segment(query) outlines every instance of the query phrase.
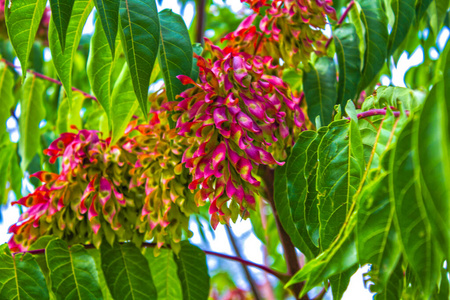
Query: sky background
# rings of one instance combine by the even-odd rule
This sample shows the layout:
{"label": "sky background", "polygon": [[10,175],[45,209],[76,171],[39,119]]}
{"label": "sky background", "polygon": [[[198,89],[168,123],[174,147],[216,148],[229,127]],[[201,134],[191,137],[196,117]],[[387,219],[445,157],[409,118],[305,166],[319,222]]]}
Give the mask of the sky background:
{"label": "sky background", "polygon": [[[264,264],[262,245],[253,232],[250,220],[238,220],[236,224],[232,224],[232,229],[245,259],[260,264]],[[197,222],[191,221],[191,230],[195,233],[190,241],[205,250],[209,250],[231,255],[235,254],[231,247],[225,228],[219,224],[213,236],[209,231],[205,230],[208,243],[204,243],[200,237]],[[421,63],[424,58],[423,48],[419,46],[409,57],[406,52],[401,55],[396,67],[392,64],[392,76],[382,75],[381,80],[382,85],[391,85],[405,87],[404,77],[408,69]],[[349,287],[344,295],[343,300],[359,300],[372,299],[373,295],[364,286],[363,274],[368,271],[369,266],[362,266],[352,278]],[[223,269],[230,271],[239,287],[249,289],[248,285],[239,263],[208,256],[208,265],[211,271]],[[18,207],[10,207],[3,210],[3,221],[0,225],[0,243],[7,242],[10,236],[7,232],[9,226],[17,221],[19,217]],[[215,5],[221,6],[228,5],[234,13],[240,11],[243,7],[239,0],[228,0],[224,2],[220,0],[214,0]],[[255,268],[250,268],[251,273],[258,283],[268,279],[273,283],[277,282],[275,278]],[[443,49],[449,37],[450,31],[445,26],[438,37],[437,47],[439,51]],[[189,28],[194,15],[194,6],[190,1],[185,8],[183,17]],[[164,0],[161,6],[157,9],[162,10],[167,8],[171,9],[176,13],[180,13],[180,7],[175,0]],[[19,135],[17,129],[17,124],[11,118],[7,123],[13,141],[17,142]],[[83,33],[88,34],[94,32],[93,15],[92,13],[85,26]],[[436,60],[439,56],[439,52],[432,47],[429,56]],[[49,50],[45,54],[46,60],[50,60],[51,56]],[[331,30],[329,26],[325,31],[326,35],[331,36]],[[202,220],[203,227],[208,228],[206,221]],[[325,298],[331,299],[330,290]],[[14,200],[14,195],[11,191],[10,200]],[[19,65],[17,58],[14,63]],[[428,35],[426,29],[423,34]]]}

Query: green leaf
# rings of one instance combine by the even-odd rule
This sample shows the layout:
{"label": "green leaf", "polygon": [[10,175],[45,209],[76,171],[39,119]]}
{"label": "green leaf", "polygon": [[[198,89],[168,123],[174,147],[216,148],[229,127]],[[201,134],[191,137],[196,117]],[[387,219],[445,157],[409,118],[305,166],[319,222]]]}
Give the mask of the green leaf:
{"label": "green leaf", "polygon": [[360,265],[371,264],[371,269],[369,273],[372,282],[374,282],[378,292],[384,290],[392,273],[395,269],[399,260],[401,253],[401,246],[393,222],[394,210],[390,203],[389,192],[389,178],[387,174],[383,174],[373,182],[365,186],[363,190],[358,198],[359,206],[357,213],[358,222],[356,231],[358,256]]}
{"label": "green leaf", "polygon": [[41,19],[45,9],[47,1],[45,0],[15,0],[13,1],[8,1],[11,6],[4,6],[7,8],[6,17],[6,23],[8,30],[8,36],[20,62],[21,62],[23,78],[26,74],[28,60]]}
{"label": "green leaf", "polygon": [[359,129],[354,121],[340,120],[329,125],[329,129],[322,139],[318,151],[317,183],[321,249],[326,249],[331,245],[343,225],[350,207],[353,202],[353,196],[357,190],[365,168],[364,164],[363,149],[361,138],[359,133]]}
{"label": "green leaf", "polygon": [[361,62],[359,48],[359,44],[360,42],[354,25],[350,23],[348,24],[344,24],[340,27],[334,30],[333,35],[333,39],[335,44],[339,67],[339,76],[337,104],[341,104],[342,108],[348,100],[354,100],[356,96],[358,85],[361,75]]}
{"label": "green leaf", "polygon": [[435,36],[439,36],[438,35],[446,17],[448,15],[448,11],[450,3],[450,0],[436,0],[438,1],[433,1],[432,6],[434,13],[433,15],[430,14],[430,24]]}
{"label": "green leaf", "polygon": [[361,91],[369,85],[377,75],[384,65],[387,55],[387,48],[389,36],[387,26],[387,18],[382,8],[380,0],[363,0],[359,2],[362,9],[361,14],[361,19],[364,25],[365,31],[365,37],[366,47],[364,59],[364,65],[362,73],[362,77],[360,82],[359,89]]}
{"label": "green leaf", "polygon": [[[419,22],[425,14],[429,6],[432,2],[434,0],[417,0],[416,5],[416,24],[420,23]],[[439,1],[441,0],[437,0],[435,1]]]}
{"label": "green leaf", "polygon": [[449,102],[450,98],[446,98],[444,94],[444,83],[439,83],[433,87],[425,103],[422,111],[420,115],[418,134],[418,152],[420,167],[422,173],[424,197],[424,203],[427,210],[427,215],[432,216],[430,219],[434,231],[438,238],[440,244],[448,258],[450,258],[450,150],[450,125],[449,118],[450,106]]}
{"label": "green leaf", "polygon": [[416,0],[392,0],[391,6],[393,10],[396,17],[395,22],[389,37],[388,52],[388,56],[392,55],[398,47],[403,41],[406,37],[413,22],[415,15],[415,4]]}
{"label": "green leaf", "polygon": [[[283,199],[278,196],[277,201],[287,202],[290,209],[294,225],[301,238],[298,247],[307,259],[311,259],[317,255],[319,250],[312,242],[307,230],[306,225],[305,205],[310,204],[306,202],[308,191],[308,183],[305,176],[305,168],[307,161],[307,149],[317,136],[317,133],[313,131],[303,131],[300,135],[287,161],[286,166],[287,190],[286,199]],[[276,191],[274,194],[279,195]]]}
{"label": "green leaf", "polygon": [[273,194],[275,206],[277,212],[281,223],[284,229],[289,236],[294,246],[306,252],[305,255],[308,257],[313,257],[313,255],[308,248],[297,230],[293,221],[293,217],[292,212],[289,205],[288,198],[287,175],[286,177],[287,168],[287,164],[275,168],[274,179],[274,194]]}
{"label": "green leaf", "polygon": [[[59,38],[60,42],[60,46],[63,53],[65,50],[65,45],[67,37],[66,37],[68,29],[70,22],[72,12],[75,10],[74,7],[75,0],[50,0],[50,3],[52,15],[52,21],[57,31]],[[84,21],[83,24],[84,26]]]}
{"label": "green leaf", "polygon": [[112,297],[105,279],[102,269],[101,262],[101,258],[100,251],[97,249],[89,249],[88,252],[92,257],[94,260],[96,267],[98,275],[98,279],[101,290],[102,291],[103,299],[108,300],[113,300],[113,297]]}
{"label": "green leaf", "polygon": [[385,300],[398,299],[402,299],[403,286],[404,278],[404,274],[402,266],[402,261],[400,259],[387,282],[387,286],[382,290],[379,291],[378,287],[375,285],[371,285],[370,288],[371,292],[375,292],[380,291],[374,296],[374,300]]}
{"label": "green leaf", "polygon": [[90,43],[90,51],[87,66],[87,73],[92,90],[108,117],[110,124],[112,123],[111,116],[111,96],[113,89],[113,73],[115,65],[113,56],[105,49],[107,45],[102,23],[97,21],[95,25],[95,30]]}
{"label": "green leaf", "polygon": [[49,299],[49,295],[44,276],[41,271],[39,266],[31,254],[28,253],[24,255],[18,254],[12,257],[7,244],[5,244],[0,246],[0,299],[33,299],[40,300]]}
{"label": "green leaf", "polygon": [[11,116],[11,111],[10,111],[14,104],[15,100],[13,93],[14,81],[14,74],[9,70],[7,66],[4,62],[0,61],[0,98],[2,102],[2,105],[0,105],[0,135],[6,132],[6,123],[7,119]]}
{"label": "green leaf", "polygon": [[[197,81],[199,73],[199,68],[197,65],[197,58],[193,58],[193,61],[191,73],[191,79],[195,82]],[[193,45],[193,53],[194,53],[200,56],[202,54],[203,50],[201,44],[197,43]]]}
{"label": "green leaf", "polygon": [[336,103],[337,98],[336,83],[336,68],[333,59],[321,56],[314,66],[312,64],[310,72],[304,72],[303,79],[303,84],[305,96],[308,108],[308,114],[310,121],[315,120],[317,116],[320,116],[322,125],[328,125],[332,119],[333,108]]}
{"label": "green leaf", "polygon": [[[9,166],[11,162],[12,155],[14,152],[14,148],[12,143],[8,142],[0,146],[0,170],[2,170],[0,173],[0,206],[6,204],[8,199],[8,194],[6,188],[7,181],[8,179],[8,175],[9,175],[7,171]],[[2,221],[1,218],[1,209],[0,212],[0,221]]]}
{"label": "green leaf", "polygon": [[176,101],[175,97],[185,90],[185,87],[177,77],[179,75],[191,76],[193,60],[193,49],[191,44],[188,30],[181,16],[172,12],[172,10],[166,9],[159,13],[159,17],[161,34],[161,43],[159,51],[159,60],[164,79],[168,100],[169,101]]}
{"label": "green leaf", "polygon": [[111,98],[111,109],[112,131],[112,136],[111,145],[114,145],[122,135],[123,135],[128,124],[135,112],[139,107],[139,103],[136,98],[131,81],[131,77],[129,69],[126,63],[125,64],[119,77],[114,86],[113,92]]}
{"label": "green leaf", "polygon": [[80,111],[82,107],[84,100],[84,95],[78,92],[73,96],[74,105],[72,111],[69,110],[68,98],[63,98],[58,108],[58,115],[56,123],[56,133],[60,134],[65,132],[74,131],[71,127],[73,125],[80,129],[82,128],[82,120],[80,116]]}
{"label": "green leaf", "polygon": [[81,245],[76,245],[69,248],[66,242],[60,239],[56,239],[49,242],[46,248],[45,253],[52,284],[52,289],[57,299],[102,299],[102,295],[98,280],[98,275],[93,258],[89,254],[85,248]]}
{"label": "green leaf", "polygon": [[202,250],[186,241],[181,241],[181,249],[178,256],[174,255],[175,261],[178,267],[178,278],[180,279],[183,295],[183,300],[204,300],[208,299],[210,287],[210,279],[206,262],[206,258],[205,254]]}
{"label": "green leaf", "polygon": [[[59,77],[64,87],[64,89],[69,99],[69,109],[72,105],[72,78],[73,62],[80,40],[85,23],[94,5],[92,0],[77,0],[73,6],[70,22],[68,22],[67,33],[65,41],[65,48],[60,46],[63,45],[57,40],[61,40],[61,34],[59,34],[59,30],[55,22],[50,22],[49,29],[49,45],[51,52],[54,66]],[[62,0],[58,1],[54,0],[54,2],[62,2]],[[56,16],[52,15],[52,19],[56,18]],[[66,17],[64,13],[64,18]]]}
{"label": "green leaf", "polygon": [[112,248],[105,240],[100,247],[102,267],[105,278],[112,296],[115,299],[156,299],[157,293],[147,261],[138,248],[134,244],[130,243],[119,244],[117,241]]}
{"label": "green leaf", "polygon": [[[361,8],[358,2],[356,2],[355,1],[354,8],[350,10],[349,15],[350,22],[355,26],[356,32],[358,36],[359,41],[359,45],[360,61],[364,61],[365,49],[366,49],[364,32],[365,30],[362,23],[361,18]],[[362,64],[361,66],[361,71],[362,69]]]}
{"label": "green leaf", "polygon": [[351,278],[358,268],[356,264],[354,266],[337,275],[333,275],[329,280],[332,291],[333,299],[341,299],[344,293],[347,289]]}
{"label": "green leaf", "polygon": [[366,111],[375,108],[382,108],[389,107],[402,108],[410,111],[415,109],[421,106],[424,100],[423,94],[417,91],[412,90],[407,88],[400,87],[386,86],[380,86],[376,91],[376,95],[371,96],[366,99],[363,104],[361,108],[362,111]]}
{"label": "green leaf", "polygon": [[400,238],[405,256],[420,283],[424,298],[428,298],[436,287],[440,269],[441,261],[437,246],[433,237],[429,218],[427,215],[423,202],[420,179],[420,170],[417,161],[417,150],[412,151],[413,147],[417,147],[417,127],[414,121],[410,119],[401,132],[394,150],[392,151],[390,161],[390,172],[389,181],[391,202],[395,208],[395,218]]}
{"label": "green leaf", "polygon": [[153,279],[157,292],[158,297],[156,298],[159,300],[163,300],[182,299],[182,292],[180,280],[178,279],[177,272],[177,265],[174,260],[172,250],[165,249],[161,249],[159,254],[156,258],[153,250],[147,248],[145,254],[144,254],[149,264],[149,266],[152,271],[152,275]]}
{"label": "green leaf", "polygon": [[121,33],[124,50],[128,64],[135,93],[142,111],[145,119],[147,116],[148,88],[151,75],[158,51],[160,36],[160,25],[155,0],[144,1],[140,0],[122,0],[120,8],[120,20],[122,28]]}
{"label": "green leaf", "polygon": [[[106,38],[110,48],[111,54],[111,58],[114,58],[115,52],[115,43],[118,29],[119,19],[119,13],[120,1],[114,0],[95,0],[95,5],[97,9],[102,26],[104,30],[103,33]],[[91,50],[92,52],[92,45]],[[102,53],[105,54],[105,52]]]}
{"label": "green leaf", "polygon": [[328,127],[321,127],[317,132],[318,134],[316,138],[309,146],[306,153],[307,157],[307,163],[305,167],[305,178],[308,183],[307,190],[308,194],[305,203],[306,227],[309,235],[312,241],[317,248],[319,245],[319,238],[320,236],[319,231],[320,227],[318,213],[318,201],[316,185],[317,167],[318,162],[317,155],[317,151],[320,143],[323,137],[328,130]]}
{"label": "green leaf", "polygon": [[45,116],[45,111],[43,105],[43,100],[45,89],[45,85],[43,81],[34,76],[28,76],[25,80],[23,87],[23,96],[20,101],[21,107],[21,115],[19,121],[19,130],[20,134],[19,145],[19,153],[22,159],[21,164],[22,171],[25,171],[33,158],[36,154],[40,153],[40,136],[39,123]]}
{"label": "green leaf", "polygon": [[331,277],[346,271],[357,264],[357,257],[355,243],[353,233],[356,223],[355,215],[353,214],[350,218],[347,226],[341,229],[340,238],[335,240],[334,244],[316,258],[310,261],[287,282],[285,288],[300,282],[306,281],[299,298],[306,294],[310,290],[314,287],[319,285]]}

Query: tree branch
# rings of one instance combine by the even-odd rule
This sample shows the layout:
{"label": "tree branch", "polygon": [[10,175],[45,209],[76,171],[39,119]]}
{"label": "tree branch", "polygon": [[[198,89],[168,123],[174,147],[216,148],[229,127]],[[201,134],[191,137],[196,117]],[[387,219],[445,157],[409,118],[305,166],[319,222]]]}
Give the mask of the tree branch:
{"label": "tree branch", "polygon": [[205,11],[206,5],[206,0],[197,0],[196,3],[196,42],[199,43],[203,45],[204,41],[204,35],[206,19]]}
{"label": "tree branch", "polygon": [[[264,169],[263,178],[265,184],[267,199],[272,209],[273,215],[275,219],[277,228],[282,246],[287,267],[288,276],[292,276],[300,270],[300,266],[298,260],[295,248],[289,236],[284,229],[279,218],[275,205],[273,197],[274,193],[274,170],[271,169],[265,165]],[[292,286],[292,290],[296,298],[299,295],[305,283],[301,282]],[[305,300],[310,300],[307,294],[300,299]]]}
{"label": "tree branch", "polygon": [[[260,265],[250,261],[248,261],[239,257],[224,254],[206,250],[202,250],[205,254],[222,258],[236,261],[242,264],[260,269],[261,270],[278,278],[281,282],[285,283],[289,280],[290,276],[269,268],[263,265]],[[37,250],[32,250],[12,253],[14,254],[12,255],[29,253],[34,255],[39,254],[45,254],[45,249],[35,249]],[[142,244],[142,247],[146,247],[150,248],[158,246],[156,243],[150,243],[146,242]],[[90,249],[95,249],[95,246],[92,244],[85,244],[83,248]],[[167,249],[171,247],[167,245]]]}
{"label": "tree branch", "polygon": [[[43,79],[61,86],[63,86],[62,82],[55,79],[49,77],[40,73],[36,72],[32,70],[27,70],[27,74],[28,73],[32,74],[39,78]],[[87,98],[89,98],[95,101],[97,101],[97,98],[94,96],[81,90],[74,87],[72,87],[72,91],[78,92],[82,94]],[[1,59],[4,63],[12,68],[16,69],[20,69],[21,68],[20,66],[16,66],[11,62],[10,62],[5,59]]]}
{"label": "tree branch", "polygon": [[[247,279],[249,283],[254,296],[254,299],[258,300],[262,299],[259,293],[257,286],[250,273],[247,266],[243,263],[242,262],[242,266]],[[229,225],[225,225],[225,228],[227,232],[228,236],[229,239],[238,258],[242,259],[242,254],[241,256],[240,250],[235,239],[232,231]]]}

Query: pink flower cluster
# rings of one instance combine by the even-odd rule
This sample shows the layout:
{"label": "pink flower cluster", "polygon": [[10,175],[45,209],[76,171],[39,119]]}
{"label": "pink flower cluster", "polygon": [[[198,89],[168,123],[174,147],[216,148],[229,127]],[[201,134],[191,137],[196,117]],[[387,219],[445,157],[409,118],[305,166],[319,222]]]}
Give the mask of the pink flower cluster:
{"label": "pink flower cluster", "polygon": [[[205,50],[211,55],[211,59],[197,57],[200,72],[198,84],[185,76],[177,77],[185,84],[190,84],[194,86],[181,94],[182,101],[175,104],[175,110],[181,111],[176,125],[177,133],[187,139],[188,148],[183,155],[182,161],[190,171],[192,178],[189,188],[193,190],[199,189],[195,197],[210,201],[211,222],[215,228],[219,222],[228,223],[230,216],[234,222],[240,213],[245,218],[248,214],[247,208],[254,208],[256,194],[261,183],[256,173],[258,165],[283,165],[278,161],[286,159],[286,148],[292,146],[294,133],[303,126],[304,116],[299,104],[299,99],[293,96],[287,86],[280,78],[264,74],[264,68],[271,68],[271,58],[250,55],[246,53],[236,53],[227,49],[223,50],[206,40]],[[231,198],[231,203],[226,205]]]}
{"label": "pink flower cluster", "polygon": [[64,133],[43,152],[50,156],[50,163],[61,159],[61,169],[59,175],[43,171],[34,174],[43,184],[32,193],[15,202],[29,208],[21,216],[18,223],[10,227],[10,232],[14,234],[8,244],[13,251],[24,250],[42,235],[52,234],[67,240],[70,244],[92,242],[98,247],[104,237],[111,244],[116,240],[131,240],[138,244],[145,240],[154,239],[160,248],[165,242],[170,242],[176,248],[184,230],[189,234],[188,225],[189,215],[197,210],[193,194],[184,187],[189,180],[187,172],[181,169],[181,156],[184,144],[180,143],[173,147],[171,143],[175,134],[169,130],[166,120],[166,112],[154,113],[150,123],[138,125],[136,120],[130,123],[124,137],[115,145],[110,145],[110,139],[103,140],[95,130],[81,130],[76,133]]}

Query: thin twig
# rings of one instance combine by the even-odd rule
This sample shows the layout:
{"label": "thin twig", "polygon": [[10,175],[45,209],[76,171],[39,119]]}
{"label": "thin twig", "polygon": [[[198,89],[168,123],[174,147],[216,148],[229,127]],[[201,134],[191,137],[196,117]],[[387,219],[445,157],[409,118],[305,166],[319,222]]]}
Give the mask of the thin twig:
{"label": "thin twig", "polygon": [[[386,115],[386,109],[373,109],[357,114],[357,118],[359,119],[373,116],[378,115]],[[400,111],[393,111],[393,115],[396,117],[399,117],[401,113]],[[409,111],[405,111],[405,113],[408,117],[409,115]],[[346,117],[346,119],[350,120],[350,117]]]}
{"label": "thin twig", "polygon": [[[263,265],[260,265],[256,263],[237,257],[220,253],[215,252],[206,250],[202,250],[205,254],[222,258],[236,261],[249,266],[257,268],[274,276],[284,283],[289,279],[288,275],[269,268]],[[32,250],[12,253],[14,255],[19,254],[23,254],[28,253],[36,255],[37,254],[44,254],[46,249],[35,249],[37,250]],[[142,244],[142,247],[146,247],[151,248],[158,245],[155,243],[150,243],[146,242]],[[92,249],[96,247],[92,244],[85,244],[83,248]],[[168,245],[167,248],[171,248]]]}
{"label": "thin twig", "polygon": [[[249,283],[255,299],[257,300],[262,299],[260,295],[257,287],[255,282],[250,273],[247,265],[243,263],[242,262],[242,266],[248,282]],[[225,225],[225,228],[227,232],[228,236],[229,239],[233,247],[236,256],[242,259],[242,254],[241,256],[240,250],[238,246],[232,231],[229,225]]]}
{"label": "thin twig", "polygon": [[[28,73],[32,74],[37,77],[43,79],[61,86],[63,86],[62,82],[58,80],[49,77],[45,75],[32,70],[27,70]],[[77,88],[73,87],[72,86],[72,91],[79,92],[85,96],[87,98],[97,101],[96,97]],[[6,60],[7,59],[1,59],[4,63],[11,67],[15,69],[21,69],[21,67],[15,65],[11,62]]]}
{"label": "thin twig", "polygon": [[[338,21],[336,25],[338,26],[341,25],[347,16],[351,8],[354,6],[355,2],[356,1],[352,0],[348,5]],[[328,40],[325,46],[325,49],[329,49],[328,48],[330,44],[332,39],[333,39],[333,36],[331,36]]]}

